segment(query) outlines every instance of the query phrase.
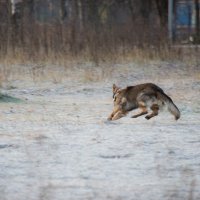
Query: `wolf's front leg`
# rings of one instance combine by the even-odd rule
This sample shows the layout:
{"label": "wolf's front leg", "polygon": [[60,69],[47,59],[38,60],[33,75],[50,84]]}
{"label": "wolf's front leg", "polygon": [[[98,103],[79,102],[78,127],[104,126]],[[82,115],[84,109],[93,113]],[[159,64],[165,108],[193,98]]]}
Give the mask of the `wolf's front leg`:
{"label": "wolf's front leg", "polygon": [[108,120],[116,120],[124,116],[124,114],[122,113],[123,112],[118,109],[115,109],[110,115],[108,118]]}
{"label": "wolf's front leg", "polygon": [[126,102],[127,102],[126,98],[121,98],[123,99],[115,99],[114,104],[113,112],[111,114],[108,118],[108,120],[116,120],[120,118],[125,116],[127,112],[128,111],[125,111],[124,107],[126,106]]}
{"label": "wolf's front leg", "polygon": [[113,120],[112,119],[115,114],[114,110],[109,116],[107,119],[107,120],[111,121],[109,120]]}
{"label": "wolf's front leg", "polygon": [[112,120],[116,120],[121,118],[125,116],[127,114],[121,111],[118,111],[112,118]]}
{"label": "wolf's front leg", "polygon": [[119,112],[120,109],[121,111],[121,106],[114,106],[113,111],[108,118],[108,120],[113,120],[113,117],[117,114],[115,113]]}

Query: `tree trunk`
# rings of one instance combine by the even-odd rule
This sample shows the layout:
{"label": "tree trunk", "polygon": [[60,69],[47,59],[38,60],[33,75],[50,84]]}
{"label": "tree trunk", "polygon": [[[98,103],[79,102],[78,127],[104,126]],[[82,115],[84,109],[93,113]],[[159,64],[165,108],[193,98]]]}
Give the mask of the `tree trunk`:
{"label": "tree trunk", "polygon": [[157,6],[158,14],[160,18],[160,22],[161,26],[165,26],[167,25],[168,17],[168,0],[155,0],[156,6]]}
{"label": "tree trunk", "polygon": [[195,5],[196,17],[195,15],[196,21],[196,35],[199,41],[200,39],[200,37],[199,39],[200,35],[200,17],[199,13],[200,15],[199,7],[200,9],[199,4],[199,0],[195,0]]}
{"label": "tree trunk", "polygon": [[141,12],[143,18],[146,20],[148,19],[151,11],[151,2],[152,4],[151,0],[141,0],[140,8],[140,12]]}
{"label": "tree trunk", "polygon": [[61,9],[61,20],[64,21],[67,17],[67,11],[66,4],[66,0],[62,0],[60,1]]}

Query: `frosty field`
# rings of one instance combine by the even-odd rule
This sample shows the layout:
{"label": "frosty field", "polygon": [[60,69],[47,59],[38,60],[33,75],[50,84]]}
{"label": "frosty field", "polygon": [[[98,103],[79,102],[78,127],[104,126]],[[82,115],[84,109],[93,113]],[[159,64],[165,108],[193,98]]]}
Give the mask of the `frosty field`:
{"label": "frosty field", "polygon": [[[200,66],[188,66],[182,63],[152,62],[148,64],[138,64],[134,63],[116,64],[111,66],[95,67],[79,63],[72,68],[49,66],[36,67],[32,65],[16,65],[9,68],[9,75],[3,86],[2,93],[22,99],[19,103],[0,103],[0,200],[110,200],[196,200],[200,198]],[[120,120],[110,122],[106,120],[112,109],[112,84],[115,83],[123,87],[146,82],[153,82],[158,85],[170,96],[181,111],[181,120],[175,121],[172,115],[165,108],[158,116],[148,121],[143,116],[135,119],[130,118],[136,110]]]}

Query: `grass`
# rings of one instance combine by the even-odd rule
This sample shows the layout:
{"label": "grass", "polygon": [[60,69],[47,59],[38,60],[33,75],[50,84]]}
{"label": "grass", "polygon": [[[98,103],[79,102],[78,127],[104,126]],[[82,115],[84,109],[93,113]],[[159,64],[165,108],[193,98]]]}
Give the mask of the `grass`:
{"label": "grass", "polygon": [[2,102],[7,103],[11,102],[14,103],[18,103],[22,102],[22,100],[18,98],[13,97],[5,94],[0,94],[0,103],[4,103]]}
{"label": "grass", "polygon": [[103,81],[111,77],[116,64],[130,63],[147,64],[155,61],[159,61],[180,62],[186,64],[188,67],[193,66],[200,66],[200,61],[199,57],[200,47],[194,48],[171,47],[166,44],[166,45],[154,47],[155,46],[148,46],[141,48],[137,47],[129,48],[125,47],[113,49],[109,52],[101,50],[95,53],[95,56],[88,51],[75,55],[66,52],[60,53],[54,52],[53,50],[47,54],[41,53],[39,52],[32,57],[26,54],[22,49],[16,52],[11,51],[3,57],[0,57],[0,88],[14,79],[28,79],[34,82],[46,81],[50,81],[56,84],[61,82],[67,78],[74,78],[82,82],[88,82]]}

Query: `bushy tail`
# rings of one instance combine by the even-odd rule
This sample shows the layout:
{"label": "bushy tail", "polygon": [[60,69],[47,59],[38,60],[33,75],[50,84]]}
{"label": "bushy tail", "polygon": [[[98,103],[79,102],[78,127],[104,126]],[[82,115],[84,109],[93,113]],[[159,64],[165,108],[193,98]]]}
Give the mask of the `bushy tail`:
{"label": "bushy tail", "polygon": [[163,92],[158,92],[158,96],[164,104],[166,104],[168,108],[169,112],[175,116],[175,120],[178,120],[180,117],[180,112],[176,105],[173,103],[172,99]]}

